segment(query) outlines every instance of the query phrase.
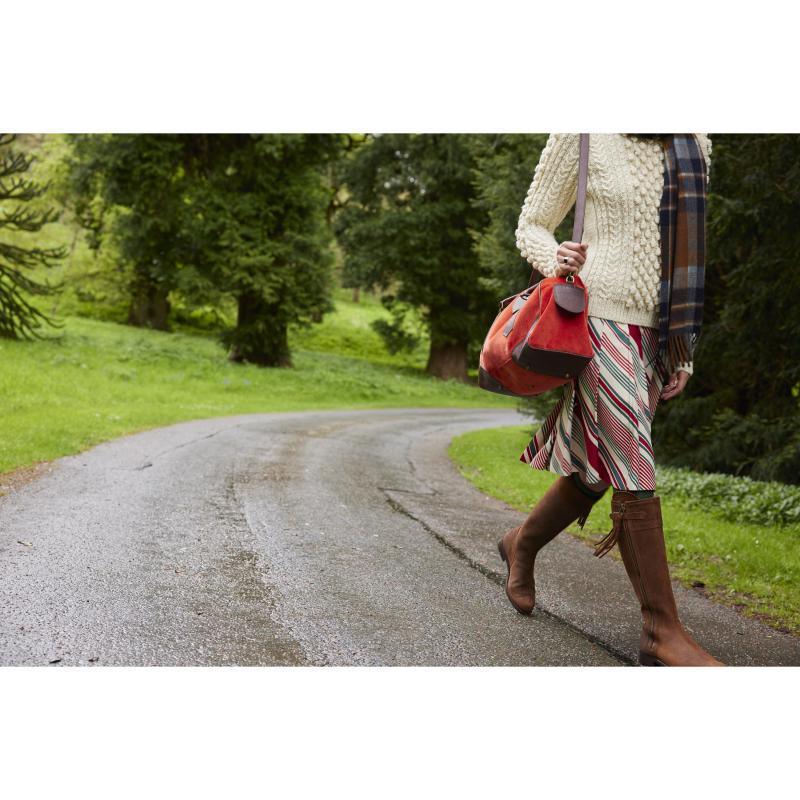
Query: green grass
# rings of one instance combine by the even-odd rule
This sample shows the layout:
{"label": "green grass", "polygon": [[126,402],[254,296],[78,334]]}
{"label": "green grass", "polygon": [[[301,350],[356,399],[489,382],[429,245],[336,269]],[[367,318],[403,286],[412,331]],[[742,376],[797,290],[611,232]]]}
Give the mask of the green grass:
{"label": "green grass", "polygon": [[414,351],[389,354],[379,334],[371,328],[371,323],[379,319],[385,319],[389,316],[378,299],[368,292],[362,292],[360,302],[355,303],[350,300],[351,290],[339,289],[336,294],[336,311],[325,316],[322,324],[296,331],[290,338],[290,347],[321,352],[326,352],[392,366],[424,368],[427,358],[428,343],[417,320],[417,327],[421,342]]}
{"label": "green grass", "polygon": [[[668,553],[673,576],[688,585],[698,581],[705,584],[705,593],[714,599],[736,607],[746,614],[759,617],[772,626],[798,634],[800,630],[800,538],[795,528],[729,522],[709,512],[686,508],[679,496],[661,496]],[[528,511],[556,477],[553,473],[532,469],[517,459],[530,439],[530,428],[508,427],[471,432],[457,437],[450,446],[450,455],[462,473],[484,493],[499,498],[520,511]],[[582,533],[575,525],[568,530],[575,535],[594,542],[610,529],[610,495],[609,491],[592,512]]]}
{"label": "green grass", "polygon": [[[282,370],[228,363],[223,349],[213,337],[152,331],[88,319],[66,318],[61,338],[30,342],[0,341],[0,394],[3,398],[3,424],[0,439],[0,472],[80,451],[95,444],[131,432],[190,419],[246,413],[322,409],[410,407],[477,407],[510,405],[514,402],[455,381],[442,381],[426,376],[409,355],[394,360],[382,347],[379,337],[369,328],[359,329],[359,338],[343,339],[355,320],[365,324],[379,309],[340,301],[338,312],[329,316],[317,329],[294,336],[294,368]],[[329,351],[341,347],[349,356]]]}

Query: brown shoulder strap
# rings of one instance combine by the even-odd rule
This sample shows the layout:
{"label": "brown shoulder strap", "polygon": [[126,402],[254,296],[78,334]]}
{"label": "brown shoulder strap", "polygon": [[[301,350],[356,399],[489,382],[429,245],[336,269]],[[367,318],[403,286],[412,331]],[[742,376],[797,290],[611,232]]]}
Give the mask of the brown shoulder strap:
{"label": "brown shoulder strap", "polygon": [[573,232],[572,241],[580,243],[583,235],[588,167],[589,143],[589,134],[580,134],[578,183]]}

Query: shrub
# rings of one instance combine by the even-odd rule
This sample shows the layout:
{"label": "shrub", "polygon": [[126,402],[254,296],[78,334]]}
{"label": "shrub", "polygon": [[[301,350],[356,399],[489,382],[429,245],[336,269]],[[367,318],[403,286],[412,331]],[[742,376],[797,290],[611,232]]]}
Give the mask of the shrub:
{"label": "shrub", "polygon": [[728,520],[762,524],[795,527],[800,535],[800,487],[776,482],[767,482],[717,473],[699,473],[686,469],[662,466],[657,468],[657,481],[658,493],[664,495],[676,495],[686,500],[688,508],[702,507]]}

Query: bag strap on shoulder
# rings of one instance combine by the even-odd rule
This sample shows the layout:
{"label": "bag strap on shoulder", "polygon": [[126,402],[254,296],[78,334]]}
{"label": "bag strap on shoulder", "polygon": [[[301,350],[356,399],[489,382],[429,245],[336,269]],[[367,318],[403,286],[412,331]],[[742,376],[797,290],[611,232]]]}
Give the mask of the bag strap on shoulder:
{"label": "bag strap on shoulder", "polygon": [[575,214],[572,241],[579,243],[582,238],[584,227],[585,208],[588,168],[589,142],[589,134],[580,134],[579,151],[579,163],[577,196],[575,208]]}

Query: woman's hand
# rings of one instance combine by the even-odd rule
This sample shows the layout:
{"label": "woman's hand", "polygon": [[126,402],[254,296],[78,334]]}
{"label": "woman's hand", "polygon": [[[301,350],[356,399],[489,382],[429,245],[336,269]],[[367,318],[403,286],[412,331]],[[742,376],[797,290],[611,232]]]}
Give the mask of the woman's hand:
{"label": "woman's hand", "polygon": [[689,380],[690,374],[682,370],[672,374],[662,390],[661,397],[662,400],[669,400],[677,396],[683,391]]}
{"label": "woman's hand", "polygon": [[[557,248],[557,259],[558,265],[555,272],[556,277],[562,277],[571,274],[577,274],[585,262],[588,244],[569,241],[565,241]],[[566,257],[567,261],[563,261]]]}

